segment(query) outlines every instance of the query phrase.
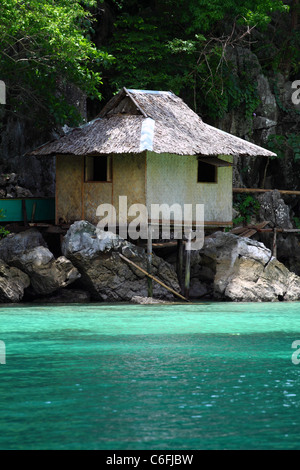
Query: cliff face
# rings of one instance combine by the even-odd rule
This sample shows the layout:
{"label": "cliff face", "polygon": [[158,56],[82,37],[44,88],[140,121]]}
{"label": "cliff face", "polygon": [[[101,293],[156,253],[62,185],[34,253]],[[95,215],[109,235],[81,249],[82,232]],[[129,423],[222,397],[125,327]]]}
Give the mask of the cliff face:
{"label": "cliff face", "polygon": [[[237,70],[247,70],[252,81],[257,84],[257,95],[260,102],[251,120],[246,120],[243,115],[243,109],[238,109],[233,111],[220,120],[218,124],[220,128],[264,147],[268,147],[273,137],[300,133],[300,104],[293,103],[292,96],[295,91],[292,86],[294,80],[280,73],[265,73],[257,56],[248,49],[236,48],[229,53],[230,60],[235,62]],[[300,175],[300,160],[295,160],[295,153],[293,148],[287,145],[282,150],[279,145],[271,150],[280,151],[278,158],[270,160],[261,157],[253,158],[236,158],[234,172],[234,186],[271,189],[299,189]]]}
{"label": "cliff face", "polygon": [[13,181],[9,181],[10,185],[1,185],[1,193],[2,197],[9,197],[18,196],[17,187],[27,188],[34,196],[53,196],[55,191],[55,166],[53,158],[48,158],[40,159],[24,156],[26,152],[48,140],[50,135],[46,133],[41,134],[35,130],[32,126],[28,126],[24,121],[7,116],[2,127],[0,145],[0,172],[2,175],[15,174]]}
{"label": "cliff face", "polygon": [[[300,106],[292,103],[292,84],[298,77],[293,76],[288,65],[282,73],[275,73],[265,66],[267,48],[263,47],[266,41],[271,42],[270,38],[275,31],[269,30],[264,33],[257,33],[253,38],[254,46],[237,47],[227,50],[227,59],[233,64],[237,74],[246,74],[257,87],[257,93],[260,103],[251,119],[245,119],[244,109],[235,109],[213,124],[230,133],[254,142],[263,147],[267,147],[271,136],[299,134],[300,124]],[[29,189],[33,195],[53,196],[55,189],[55,164],[52,158],[39,159],[32,157],[24,157],[25,153],[58,135],[63,130],[40,129],[38,123],[28,122],[25,117],[22,118],[7,114],[0,108],[1,131],[0,136],[0,173],[17,173],[19,186]],[[263,157],[253,158],[236,158],[234,170],[234,187],[259,187],[283,189],[300,189],[300,159],[295,161],[295,149],[287,142],[282,151],[281,157],[270,161]],[[107,43],[113,34],[114,13],[104,1],[98,13],[94,42],[99,47]],[[68,97],[68,101],[76,106],[83,118],[93,118],[101,106],[87,101],[85,95],[71,85],[67,85],[61,92]],[[291,198],[288,202],[296,214],[300,208],[299,202]],[[280,26],[288,34],[290,26],[295,28],[295,18],[291,15],[291,25]],[[110,86],[106,84],[102,88],[103,95],[109,97],[111,93]],[[279,44],[273,43],[272,47],[279,48]]]}
{"label": "cliff face", "polygon": [[[26,156],[27,153],[48,141],[53,139],[64,133],[63,130],[59,125],[56,129],[41,128],[38,122],[34,122],[27,120],[26,115],[21,117],[7,112],[3,106],[0,110],[0,175],[4,176],[0,180],[0,197],[20,197],[28,195],[32,195],[36,197],[54,197],[55,193],[55,158],[51,157],[40,157]],[[74,106],[79,112],[84,121],[87,117],[87,102],[85,94],[81,92],[78,88],[68,83],[61,91],[67,99],[68,103]],[[8,181],[10,177],[13,181]]]}

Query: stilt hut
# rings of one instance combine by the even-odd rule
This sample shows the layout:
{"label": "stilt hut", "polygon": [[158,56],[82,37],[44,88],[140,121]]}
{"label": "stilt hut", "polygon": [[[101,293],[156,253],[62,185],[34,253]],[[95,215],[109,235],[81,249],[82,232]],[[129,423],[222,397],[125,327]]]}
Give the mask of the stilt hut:
{"label": "stilt hut", "polygon": [[[274,156],[272,152],[213,127],[207,124],[178,97],[173,92],[137,90],[123,88],[116,96],[112,98],[95,119],[80,127],[72,129],[63,136],[34,150],[33,155],[56,155],[56,223],[63,221],[67,223],[82,219],[95,223],[99,221],[96,214],[98,205],[105,203],[112,204],[118,212],[119,196],[127,196],[128,207],[137,203],[144,204],[150,212],[150,204],[175,204],[179,208],[183,208],[185,204],[204,204],[205,227],[223,227],[232,225],[232,160],[234,155],[246,156]],[[174,213],[175,224],[177,215]]]}

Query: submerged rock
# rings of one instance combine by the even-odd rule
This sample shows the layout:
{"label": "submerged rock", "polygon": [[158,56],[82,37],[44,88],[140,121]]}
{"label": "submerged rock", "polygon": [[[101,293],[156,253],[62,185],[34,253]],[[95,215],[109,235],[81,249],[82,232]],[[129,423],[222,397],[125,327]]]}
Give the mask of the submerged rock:
{"label": "submerged rock", "polygon": [[31,229],[17,234],[12,234],[0,241],[0,258],[9,265],[18,268],[29,276],[33,294],[40,295],[46,295],[56,291],[58,289],[69,285],[80,277],[79,273],[69,260],[62,256],[56,259],[48,248],[41,234],[36,229]]}
{"label": "submerged rock", "polygon": [[24,295],[24,290],[30,285],[30,281],[29,277],[17,268],[8,266],[7,264],[0,260],[0,302],[5,303],[16,303],[21,301]]}
{"label": "submerged rock", "polygon": [[215,271],[215,276],[213,281],[214,293],[215,298],[237,301],[272,301],[285,300],[294,301],[300,299],[300,277],[291,272],[281,263],[277,259],[273,257],[271,251],[261,243],[244,237],[239,237],[233,234],[228,233],[216,232],[214,236],[206,240],[204,247],[201,251],[201,255],[205,257],[206,264],[210,264],[211,268]]}
{"label": "submerged rock", "polygon": [[[113,301],[128,301],[137,295],[147,297],[147,277],[136,268],[128,264],[120,258],[119,252],[145,270],[147,269],[147,255],[144,249],[140,248],[110,232],[98,231],[95,226],[85,221],[78,221],[71,226],[63,240],[62,251],[65,257],[69,259],[81,274],[80,282],[84,288],[90,291],[94,300]],[[174,268],[165,261],[153,254],[152,274],[176,291],[180,292],[177,276]],[[153,280],[153,294],[155,298],[173,300],[173,295]]]}
{"label": "submerged rock", "polygon": [[168,301],[161,300],[150,297],[134,296],[133,298],[132,296],[131,302],[134,303],[142,305],[153,304],[172,304],[172,302]]}

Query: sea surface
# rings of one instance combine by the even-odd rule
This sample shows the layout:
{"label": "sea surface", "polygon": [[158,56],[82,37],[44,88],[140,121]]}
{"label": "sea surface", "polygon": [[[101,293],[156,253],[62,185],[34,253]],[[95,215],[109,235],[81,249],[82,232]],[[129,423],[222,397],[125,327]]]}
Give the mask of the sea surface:
{"label": "sea surface", "polygon": [[111,450],[300,449],[300,348],[300,303],[203,303],[164,305],[93,304],[83,305],[24,305],[0,307],[0,339],[2,346],[2,363],[0,367],[0,449]]}

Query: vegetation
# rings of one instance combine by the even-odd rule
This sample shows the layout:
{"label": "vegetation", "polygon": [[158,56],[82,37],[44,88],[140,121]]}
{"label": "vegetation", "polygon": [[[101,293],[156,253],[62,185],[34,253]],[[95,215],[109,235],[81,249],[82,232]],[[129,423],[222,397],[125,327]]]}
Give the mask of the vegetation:
{"label": "vegetation", "polygon": [[158,0],[154,2],[130,0],[125,2],[112,2],[118,5],[114,32],[107,49],[116,59],[110,78],[111,83],[117,89],[125,83],[130,87],[136,88],[171,89],[177,94],[184,96],[185,100],[204,116],[213,119],[219,118],[232,109],[242,107],[246,118],[251,118],[258,104],[256,86],[247,70],[239,72],[229,58],[229,50],[239,45],[251,47],[252,32],[256,29],[264,30],[271,21],[271,14],[276,11],[285,14],[289,7],[279,0],[253,1],[216,0],[209,2],[202,0]]}
{"label": "vegetation", "polygon": [[250,223],[252,217],[256,215],[260,209],[260,205],[258,201],[254,197],[250,195],[238,194],[236,198],[233,208],[239,213],[238,217],[233,219],[233,225],[246,225]]}
{"label": "vegetation", "polygon": [[[67,87],[76,87],[98,104],[103,95],[108,99],[122,87],[171,90],[182,97],[186,103],[202,116],[205,121],[218,125],[218,120],[233,110],[239,110],[239,115],[250,124],[259,103],[255,73],[246,64],[242,67],[236,54],[240,50],[255,52],[265,75],[274,77],[277,71],[296,80],[300,72],[300,33],[298,28],[299,0],[210,0],[92,0],[2,0],[0,4],[0,79],[6,81],[8,96],[5,111],[22,120],[29,120],[35,129],[47,130],[65,124],[72,126],[78,124],[81,120],[78,110],[66,96]],[[300,143],[298,134],[294,130],[287,135],[283,130],[281,135],[271,136],[268,145],[280,158],[288,152],[293,152],[295,162],[300,160]],[[279,109],[284,113],[290,112],[280,101],[281,97],[274,79],[273,89]],[[264,169],[263,184],[270,166],[268,158]],[[92,108],[91,117],[96,114],[101,106]]]}
{"label": "vegetation", "polygon": [[293,153],[293,157],[295,161],[300,161],[300,138],[299,134],[291,133],[286,135],[277,135],[275,134],[270,136],[268,140],[268,148],[273,152],[277,153],[277,157],[273,158],[284,158],[287,151],[291,151]]}
{"label": "vegetation", "polygon": [[101,71],[106,64],[111,62],[112,58],[109,54],[97,49],[90,39],[90,35],[93,31],[93,17],[88,9],[95,5],[95,0],[85,0],[81,1],[73,0],[2,0],[0,4],[0,76],[5,81],[8,93],[9,110],[23,119],[28,118],[36,119],[39,115],[38,124],[45,125],[50,119],[50,123],[73,124],[80,118],[73,108],[69,105],[64,97],[63,89],[66,83],[76,85],[89,96],[100,98],[99,86],[101,82]]}
{"label": "vegetation", "polygon": [[[172,90],[180,95],[197,111],[208,118],[215,119],[238,107],[244,110],[245,117],[250,119],[258,104],[255,85],[246,70],[238,73],[227,53],[231,47],[240,45],[252,47],[252,33],[267,28],[274,13],[285,15],[289,7],[281,0],[215,0],[208,2],[204,0],[125,0],[51,0],[2,0],[0,6],[0,77],[5,80],[8,88],[8,110],[24,118],[34,119],[42,126],[55,123],[72,125],[79,120],[79,115],[64,97],[65,84],[74,84],[91,98],[101,99],[103,75],[105,74],[105,86],[115,93],[121,86]],[[284,57],[290,56],[291,67],[296,70],[299,65],[299,34],[286,39],[279,52],[274,44],[265,45],[278,52],[272,54],[268,49],[268,57],[272,57],[272,65],[279,67]],[[96,47],[94,41],[96,37],[95,24],[96,16],[101,29],[106,29],[97,16],[102,6],[113,11],[114,27],[104,41],[105,45]]]}

